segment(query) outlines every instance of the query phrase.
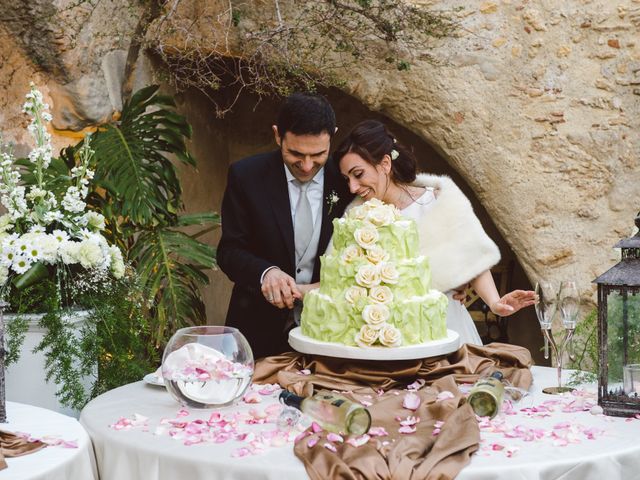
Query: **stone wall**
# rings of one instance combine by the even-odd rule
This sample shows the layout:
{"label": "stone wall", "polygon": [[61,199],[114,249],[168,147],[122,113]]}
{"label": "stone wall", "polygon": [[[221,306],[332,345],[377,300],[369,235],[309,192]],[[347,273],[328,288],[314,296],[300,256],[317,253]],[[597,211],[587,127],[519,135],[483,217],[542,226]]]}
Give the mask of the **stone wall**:
{"label": "stone wall", "polygon": [[[420,0],[424,4],[454,11],[459,27],[457,36],[434,42],[430,51],[441,62],[436,65],[419,59],[426,50],[412,52],[416,59],[409,70],[401,71],[382,61],[343,69],[344,91],[370,111],[388,118],[434,148],[462,178],[482,204],[531,280],[541,277],[559,278],[574,277],[581,283],[586,301],[593,301],[591,280],[615,262],[618,254],[610,247],[620,238],[632,234],[632,220],[640,206],[640,0],[495,0],[472,2],[457,0]],[[0,127],[6,140],[24,143],[24,119],[20,115],[20,105],[30,79],[39,84],[54,107],[57,148],[76,139],[80,130],[118,113],[126,52],[140,14],[138,3],[125,0],[94,0],[86,2],[44,0],[13,2],[0,0],[3,13],[0,25]],[[225,2],[181,1],[181,12],[198,12],[193,30],[206,44],[206,35],[220,35],[208,22],[224,12]],[[240,142],[236,151],[227,151],[216,164],[201,167],[216,176],[211,187],[221,193],[225,166],[243,150]],[[205,131],[214,117],[203,96],[200,105],[183,103],[191,120]],[[219,204],[219,193],[212,194],[203,186],[193,189],[188,208]],[[154,75],[144,58],[138,62],[137,86],[149,82]],[[163,40],[177,48],[186,31],[159,30]],[[218,145],[212,136],[193,148],[201,159]],[[273,17],[270,2],[257,2],[249,15]],[[240,34],[256,25],[249,17],[238,26]],[[284,13],[296,2],[281,1]],[[231,120],[221,120],[222,131],[228,131]],[[242,126],[247,139],[255,130]],[[259,139],[245,151],[264,143]]]}

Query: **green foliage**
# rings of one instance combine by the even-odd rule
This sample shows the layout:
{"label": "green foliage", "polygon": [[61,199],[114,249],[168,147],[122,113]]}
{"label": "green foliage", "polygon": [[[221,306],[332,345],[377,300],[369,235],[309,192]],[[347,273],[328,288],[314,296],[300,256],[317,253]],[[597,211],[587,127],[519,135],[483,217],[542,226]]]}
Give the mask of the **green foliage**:
{"label": "green foliage", "polygon": [[623,378],[622,366],[626,364],[640,363],[640,296],[636,295],[625,298],[616,291],[608,295],[607,304],[607,328],[608,374],[610,382],[621,382]]}
{"label": "green foliage", "polygon": [[170,97],[157,94],[158,86],[151,86],[138,91],[124,107],[120,121],[101,129],[93,135],[91,145],[94,150],[97,189],[90,195],[88,204],[105,215],[109,240],[119,245],[138,274],[141,287],[152,303],[149,314],[150,335],[157,347],[161,348],[175,330],[184,326],[205,322],[205,310],[200,287],[209,283],[205,271],[215,266],[215,249],[197,238],[219,226],[219,215],[210,212],[185,215],[177,214],[183,206],[179,179],[171,157],[184,164],[195,166],[195,161],[186,149],[186,139],[190,138],[191,129],[185,118],[171,109],[175,104]]}
{"label": "green foliage", "polygon": [[93,397],[124,384],[140,380],[143,376],[156,368],[159,362],[159,352],[154,348],[146,312],[144,296],[142,290],[132,277],[127,277],[125,281],[120,282],[98,302],[94,302],[92,309],[91,322],[85,325],[81,337],[80,350],[82,354],[81,363],[85,364],[98,357],[97,378],[88,396]]}
{"label": "green foliage", "polygon": [[[158,359],[158,353],[153,349],[144,312],[144,302],[141,290],[135,281],[134,273],[130,271],[124,278],[106,284],[100,279],[91,278],[91,274],[74,276],[66,279],[65,283],[73,287],[67,292],[75,308],[64,307],[56,295],[47,294],[45,289],[39,290],[38,310],[45,313],[39,323],[45,332],[44,339],[35,347],[35,352],[44,352],[46,380],[55,382],[58,388],[56,394],[62,404],[80,410],[92,397],[123,384],[138,380],[146,373],[155,369]],[[87,390],[85,386],[86,379],[90,379],[91,388]]]}
{"label": "green foliage", "polygon": [[593,309],[585,318],[578,322],[574,333],[573,350],[575,353],[575,360],[570,362],[569,367],[570,368],[582,371],[597,373],[599,356],[598,351],[597,324],[597,310]]}
{"label": "green foliage", "polygon": [[[614,292],[607,299],[608,310],[607,314],[608,328],[607,336],[608,368],[609,382],[622,382],[623,378],[622,366],[626,364],[635,363],[640,363],[640,320],[640,297],[636,296],[629,297],[625,303],[622,296]],[[579,370],[591,381],[597,381],[599,358],[599,353],[597,323],[597,310],[593,309],[577,326],[575,333],[574,350],[576,354],[576,360],[570,363],[570,368]],[[625,360],[624,337],[625,326],[623,321],[624,317],[623,312],[625,308],[627,312],[626,338],[627,344],[627,356]]]}

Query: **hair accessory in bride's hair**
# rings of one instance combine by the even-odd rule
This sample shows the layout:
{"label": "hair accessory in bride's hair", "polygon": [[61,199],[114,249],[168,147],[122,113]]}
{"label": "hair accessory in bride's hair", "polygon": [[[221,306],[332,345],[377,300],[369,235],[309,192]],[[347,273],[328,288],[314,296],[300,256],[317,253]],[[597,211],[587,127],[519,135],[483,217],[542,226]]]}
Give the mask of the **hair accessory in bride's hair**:
{"label": "hair accessory in bride's hair", "polygon": [[392,149],[390,153],[390,156],[392,160],[396,160],[399,156],[399,152],[395,149]]}

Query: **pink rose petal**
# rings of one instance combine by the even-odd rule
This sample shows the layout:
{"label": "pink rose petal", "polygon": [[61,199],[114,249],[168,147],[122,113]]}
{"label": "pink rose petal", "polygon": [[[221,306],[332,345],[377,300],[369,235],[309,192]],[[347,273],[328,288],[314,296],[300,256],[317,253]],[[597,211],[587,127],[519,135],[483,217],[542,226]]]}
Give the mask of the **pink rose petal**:
{"label": "pink rose petal", "polygon": [[351,445],[357,448],[369,442],[370,438],[371,438],[368,434],[364,434],[364,435],[357,437],[350,437],[346,442]]}
{"label": "pink rose petal", "polygon": [[262,402],[262,400],[261,396],[258,392],[252,391],[247,392],[243,397],[243,401],[246,403],[250,404],[254,404]]}
{"label": "pink rose petal", "polygon": [[415,425],[420,422],[420,417],[410,416],[409,416],[404,420],[400,421],[400,424],[404,426],[411,426]]}
{"label": "pink rose petal", "polygon": [[439,392],[436,398],[437,403],[438,402],[446,400],[455,398],[455,396],[452,392],[448,391],[444,390],[446,391]]}
{"label": "pink rose petal", "polygon": [[418,390],[423,387],[426,383],[427,382],[423,379],[419,379],[407,386],[408,391],[409,390]]}
{"label": "pink rose petal", "polygon": [[406,434],[410,434],[415,433],[416,429],[416,427],[412,425],[403,425],[398,429],[399,433]]}
{"label": "pink rose petal", "polygon": [[368,434],[371,436],[388,436],[388,434],[384,427],[371,427],[369,430]]}
{"label": "pink rose petal", "polygon": [[417,410],[420,405],[421,401],[420,397],[416,393],[410,392],[405,395],[403,402],[403,408],[408,409],[413,411]]}
{"label": "pink rose petal", "polygon": [[337,452],[337,451],[336,447],[332,444],[329,443],[325,443],[324,442],[323,447],[335,453]]}

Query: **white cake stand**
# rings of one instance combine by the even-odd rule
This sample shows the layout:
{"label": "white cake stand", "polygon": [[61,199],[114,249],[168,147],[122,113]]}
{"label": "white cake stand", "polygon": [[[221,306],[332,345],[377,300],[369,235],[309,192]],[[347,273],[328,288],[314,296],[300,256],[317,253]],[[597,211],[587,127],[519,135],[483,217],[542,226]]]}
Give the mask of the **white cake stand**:
{"label": "white cake stand", "polygon": [[374,346],[370,347],[360,347],[348,346],[316,340],[302,334],[300,326],[290,330],[288,341],[293,349],[301,353],[318,355],[348,359],[369,360],[410,360],[437,356],[446,354],[456,351],[460,345],[460,338],[457,332],[448,329],[446,338],[419,344],[391,348]]}

